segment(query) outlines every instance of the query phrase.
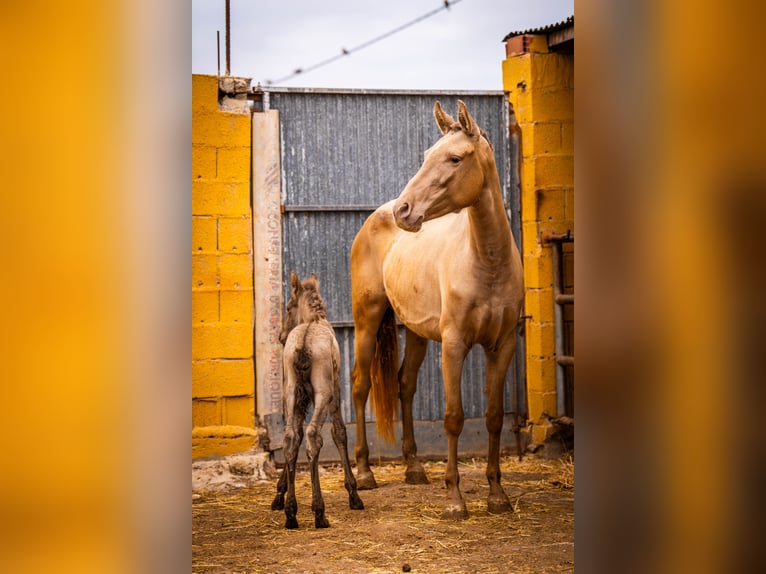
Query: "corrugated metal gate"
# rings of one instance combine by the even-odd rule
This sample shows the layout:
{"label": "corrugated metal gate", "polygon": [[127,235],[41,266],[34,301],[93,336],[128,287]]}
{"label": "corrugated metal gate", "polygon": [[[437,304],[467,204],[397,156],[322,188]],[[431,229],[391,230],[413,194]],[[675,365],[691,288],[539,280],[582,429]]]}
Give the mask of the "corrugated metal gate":
{"label": "corrugated metal gate", "polygon": [[[479,125],[484,128],[493,144],[506,206],[516,241],[520,248],[519,188],[517,162],[518,141],[510,137],[507,98],[500,92],[449,93],[286,89],[268,92],[268,107],[279,111],[279,126],[281,143],[282,263],[285,302],[289,298],[290,272],[295,271],[303,278],[313,271],[320,277],[322,293],[340,345],[343,415],[347,424],[355,421],[351,389],[354,337],[350,298],[350,249],[354,238],[367,216],[381,204],[396,197],[421,165],[423,152],[441,136],[433,118],[433,104],[439,98],[447,111],[456,117],[456,100],[462,99]],[[414,402],[414,419],[424,421],[442,420],[444,411],[444,393],[441,378],[441,345],[430,341],[428,352],[419,374],[418,390]],[[466,419],[483,417],[485,408],[484,383],[485,356],[478,345],[469,354],[464,367],[462,390]],[[519,336],[519,349],[506,378],[506,413],[523,414],[527,411],[523,371],[523,341]],[[403,356],[404,330],[400,329],[400,356]],[[367,420],[372,421],[368,407]]]}

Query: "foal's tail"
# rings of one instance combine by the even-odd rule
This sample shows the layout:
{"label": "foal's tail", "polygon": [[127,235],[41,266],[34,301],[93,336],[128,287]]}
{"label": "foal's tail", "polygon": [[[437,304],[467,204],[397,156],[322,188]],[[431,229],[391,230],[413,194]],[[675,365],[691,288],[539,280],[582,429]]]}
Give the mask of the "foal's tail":
{"label": "foal's tail", "polygon": [[390,444],[395,442],[393,421],[396,410],[399,392],[398,375],[398,340],[394,311],[389,307],[385,313],[377,332],[375,351],[373,357],[370,369],[372,388],[371,404],[376,416],[376,426],[377,434]]}
{"label": "foal's tail", "polygon": [[310,325],[308,325],[305,330],[302,345],[300,349],[296,349],[296,355],[293,363],[297,377],[297,382],[295,390],[296,395],[295,398],[296,407],[302,416],[305,416],[314,397],[314,391],[311,379],[311,374],[312,358],[309,349],[307,349],[306,340]]}

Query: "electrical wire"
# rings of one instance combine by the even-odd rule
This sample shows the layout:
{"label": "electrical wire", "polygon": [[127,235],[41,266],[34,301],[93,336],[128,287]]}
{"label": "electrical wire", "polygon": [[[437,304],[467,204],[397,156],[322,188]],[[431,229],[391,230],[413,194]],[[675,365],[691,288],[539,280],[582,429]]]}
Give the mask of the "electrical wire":
{"label": "electrical wire", "polygon": [[391,36],[444,10],[447,10],[463,0],[443,0],[443,5],[389,31],[350,49],[342,48],[341,53],[310,66],[297,68],[291,73],[273,82],[270,80],[265,80],[264,84],[268,86],[285,82],[295,77],[315,70],[370,46]]}

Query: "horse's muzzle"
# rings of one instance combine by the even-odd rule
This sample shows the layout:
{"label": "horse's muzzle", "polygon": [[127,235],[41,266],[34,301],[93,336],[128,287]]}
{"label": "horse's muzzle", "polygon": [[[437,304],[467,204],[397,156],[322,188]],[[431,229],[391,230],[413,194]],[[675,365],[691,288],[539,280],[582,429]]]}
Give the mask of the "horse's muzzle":
{"label": "horse's muzzle", "polygon": [[422,226],[424,215],[414,213],[410,204],[406,202],[399,203],[397,202],[393,208],[393,212],[394,218],[398,226],[402,229],[409,232],[418,232]]}

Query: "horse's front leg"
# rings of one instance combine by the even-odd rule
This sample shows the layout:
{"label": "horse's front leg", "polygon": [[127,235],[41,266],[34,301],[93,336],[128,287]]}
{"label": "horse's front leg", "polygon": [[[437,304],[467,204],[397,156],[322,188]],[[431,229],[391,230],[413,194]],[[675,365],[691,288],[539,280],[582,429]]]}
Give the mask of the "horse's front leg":
{"label": "horse's front leg", "polygon": [[402,408],[402,450],[404,459],[407,466],[405,474],[405,482],[409,484],[428,484],[429,481],[422,464],[417,457],[417,447],[414,436],[413,416],[412,412],[413,406],[413,399],[417,385],[417,374],[426,354],[428,340],[418,336],[407,328],[406,333],[405,355],[399,372],[400,396]]}
{"label": "horse's front leg", "polygon": [[488,458],[486,472],[487,479],[489,484],[488,509],[489,513],[501,513],[511,510],[511,504],[501,485],[501,476],[499,459],[500,447],[500,439],[503,425],[504,407],[504,388],[505,376],[514,353],[516,344],[515,336],[511,336],[506,344],[494,352],[485,352],[487,363],[486,375],[487,379],[486,391],[487,395],[487,404],[485,416],[486,427],[488,432]]}
{"label": "horse's front leg", "polygon": [[461,395],[461,379],[463,363],[469,349],[459,337],[453,339],[443,338],[442,345],[442,369],[444,382],[446,405],[444,420],[444,426],[448,441],[448,458],[445,479],[447,490],[447,503],[442,514],[442,518],[459,520],[468,518],[468,514],[465,502],[459,488],[460,478],[457,463],[459,435],[462,431],[464,423],[464,414]]}

